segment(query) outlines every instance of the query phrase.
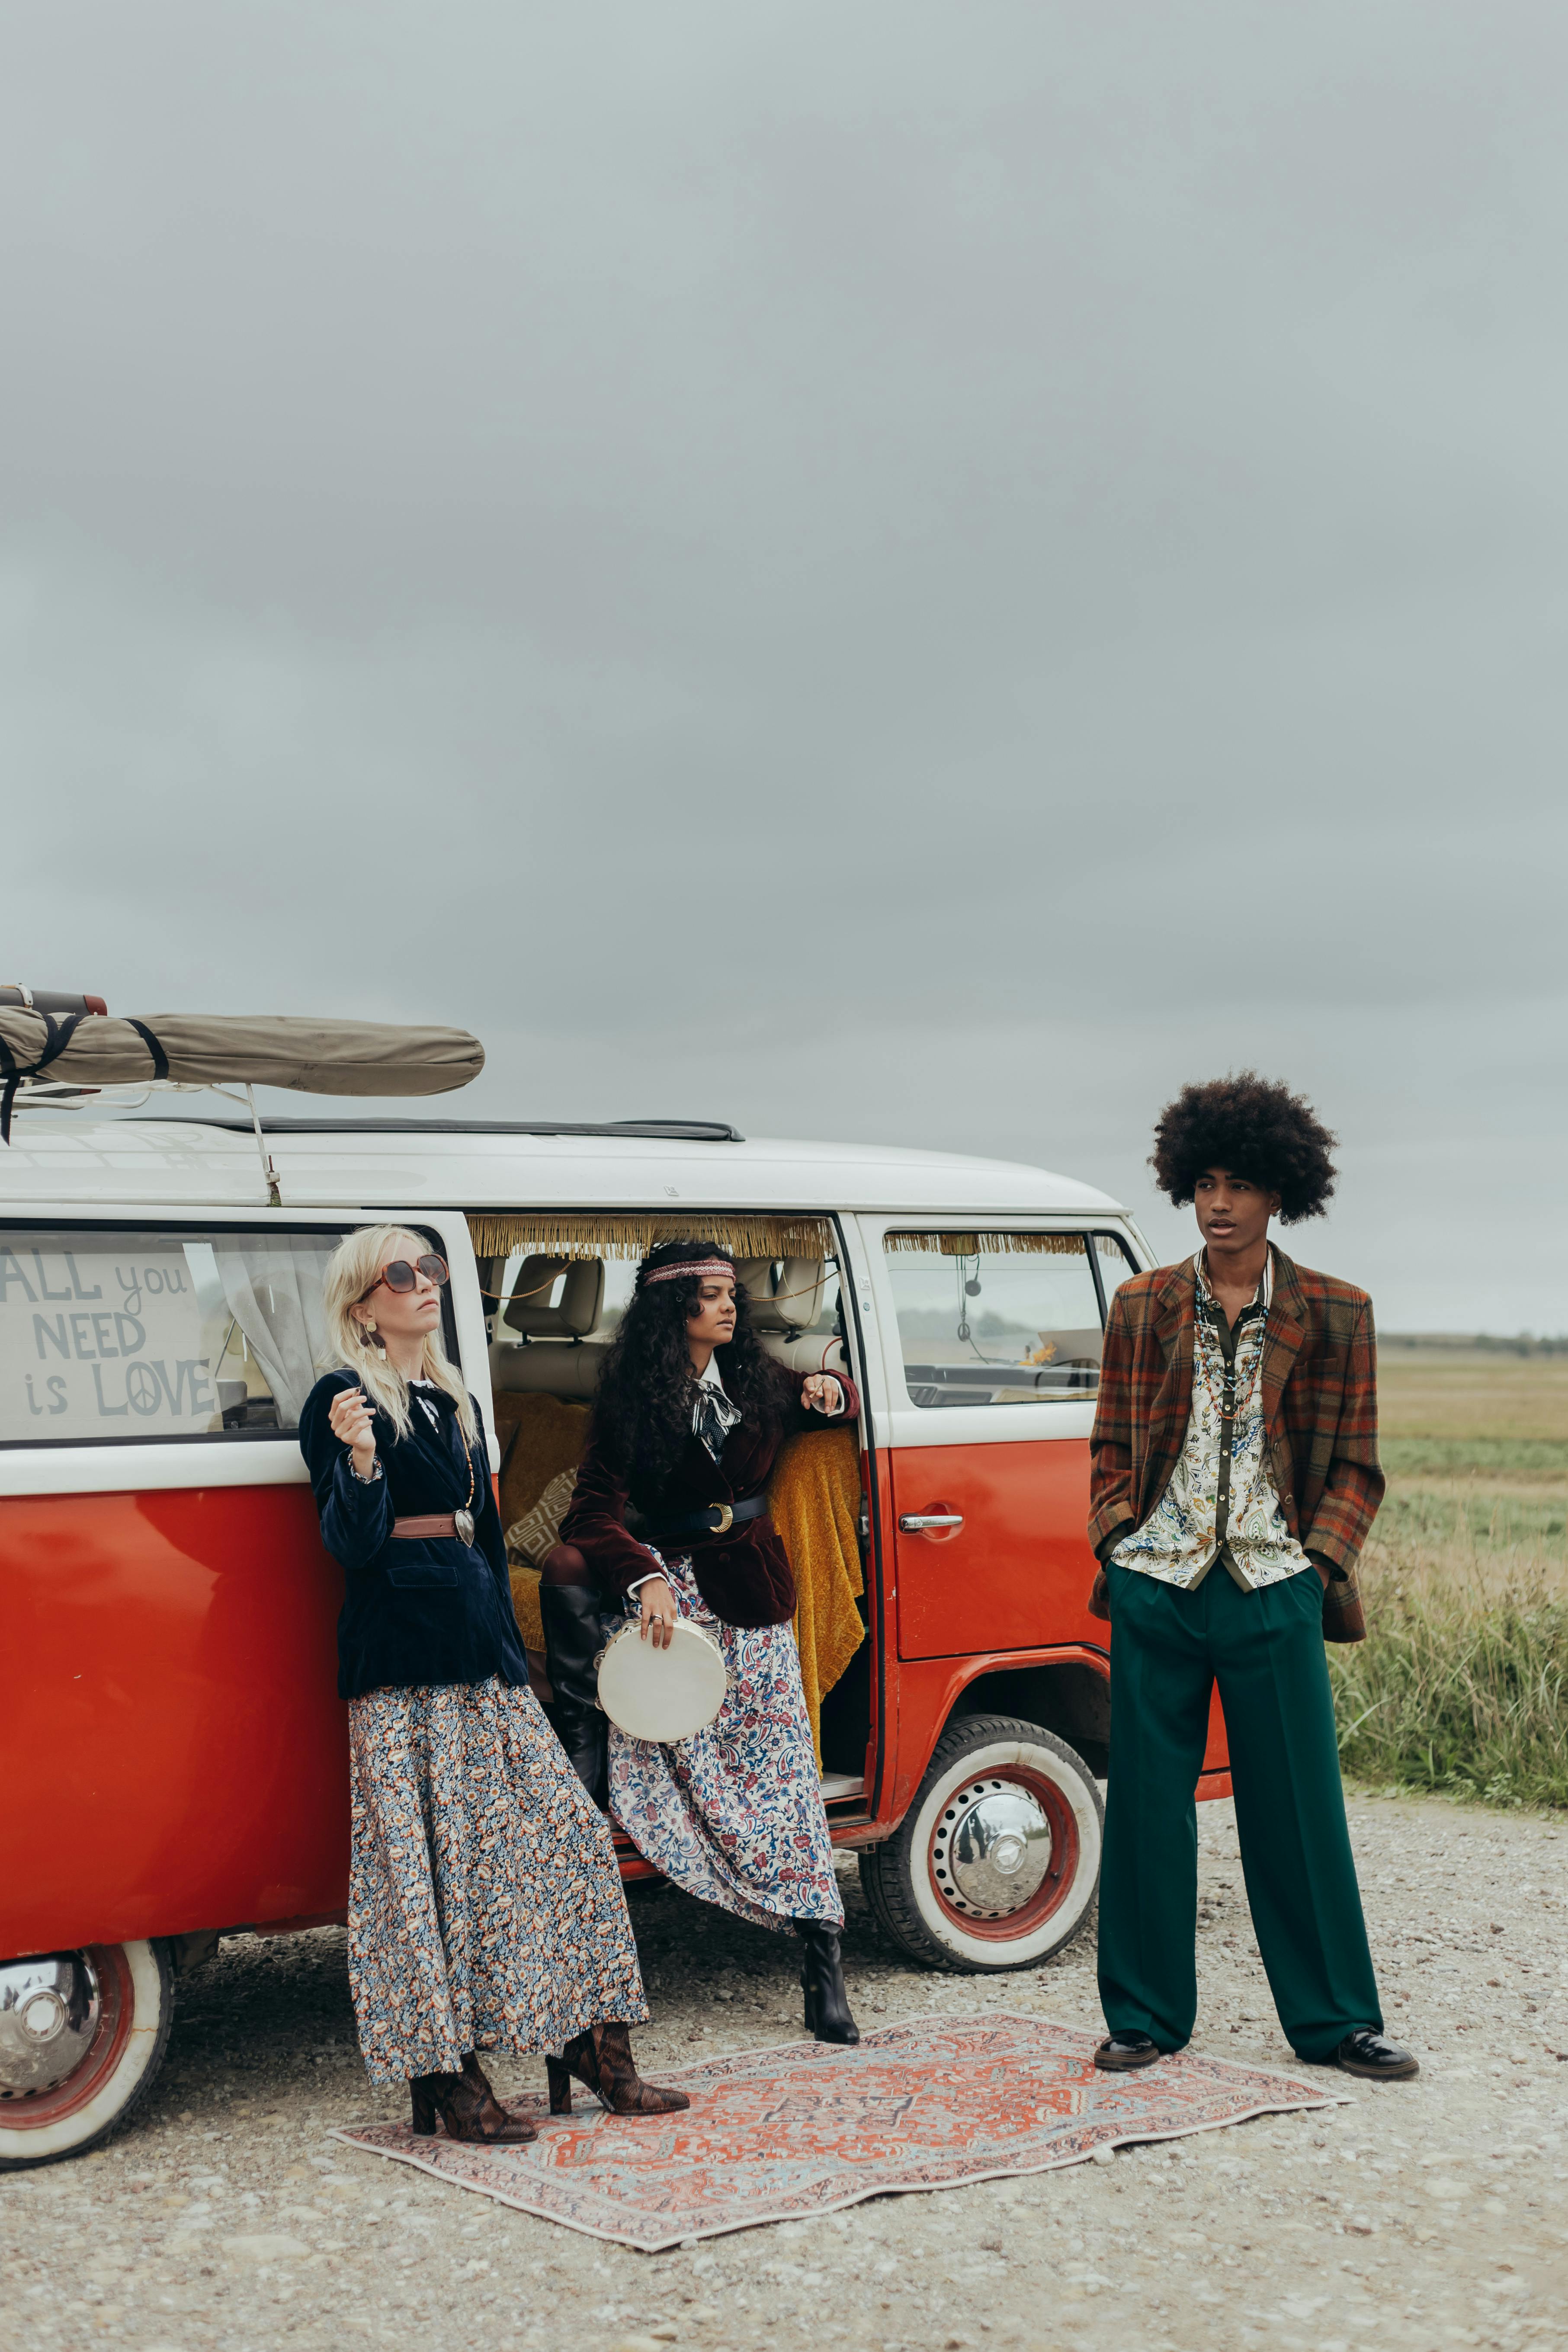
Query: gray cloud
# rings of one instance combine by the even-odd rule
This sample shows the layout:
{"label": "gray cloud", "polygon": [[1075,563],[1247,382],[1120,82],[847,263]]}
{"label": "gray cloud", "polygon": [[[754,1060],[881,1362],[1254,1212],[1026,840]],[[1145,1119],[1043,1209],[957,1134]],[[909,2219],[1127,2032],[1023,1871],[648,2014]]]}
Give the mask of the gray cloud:
{"label": "gray cloud", "polygon": [[491,1049],[476,1114],[726,1111],[756,1131],[837,1132],[1018,1154],[1110,1184],[1173,1250],[1186,1229],[1150,1200],[1142,1159],[1153,1110],[1184,1076],[1254,1061],[1308,1087],[1345,1139],[1341,1205],[1300,1246],[1372,1284],[1388,1324],[1568,1328],[1568,1253],[1561,1225],[1564,404],[1561,11],[1342,2],[1314,10],[715,5],[303,8],[80,1],[14,27],[0,121],[0,244],[10,356],[0,458],[0,705],[9,800],[9,962],[37,984],[99,986],[121,1007],[329,1009],[464,1021]]}

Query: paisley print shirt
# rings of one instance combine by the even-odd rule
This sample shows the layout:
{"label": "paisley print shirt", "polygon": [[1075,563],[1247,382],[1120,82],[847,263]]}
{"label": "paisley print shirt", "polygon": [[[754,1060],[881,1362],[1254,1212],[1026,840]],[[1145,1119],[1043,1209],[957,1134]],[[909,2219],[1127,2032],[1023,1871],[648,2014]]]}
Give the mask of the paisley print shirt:
{"label": "paisley print shirt", "polygon": [[1206,1283],[1201,1250],[1194,1258],[1198,1311],[1194,1319],[1192,1403],[1184,1451],[1152,1517],[1111,1552],[1115,1563],[1187,1590],[1194,1589],[1218,1560],[1243,1589],[1257,1589],[1294,1577],[1312,1564],[1288,1528],[1269,1471],[1262,1398],[1263,1341],[1272,1289],[1272,1254],[1255,1298],[1230,1329]]}

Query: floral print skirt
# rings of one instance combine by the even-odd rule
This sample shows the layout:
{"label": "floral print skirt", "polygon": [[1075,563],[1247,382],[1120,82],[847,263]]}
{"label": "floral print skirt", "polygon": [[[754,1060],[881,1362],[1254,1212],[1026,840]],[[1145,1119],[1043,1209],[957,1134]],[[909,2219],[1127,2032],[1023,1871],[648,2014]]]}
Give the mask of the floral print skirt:
{"label": "floral print skirt", "polygon": [[741,1629],[716,1619],[700,1595],[688,1558],[664,1564],[679,1611],[717,1643],[724,1657],[729,1688],[716,1720],[687,1740],[668,1746],[632,1739],[612,1724],[608,1731],[610,1809],[641,1853],[677,1886],[758,1924],[780,1929],[797,1917],[839,1926],[844,1919],[792,1625]]}
{"label": "floral print skirt", "polygon": [[649,2015],[610,1831],[580,1783],[530,1690],[490,1678],[482,1684],[380,1688],[349,1703],[352,1842],[348,1919],[349,1971],[362,2050],[372,2083],[388,2084],[430,2072],[456,2072],[469,2050],[516,2055],[552,2050],[595,2021],[642,2022]]}

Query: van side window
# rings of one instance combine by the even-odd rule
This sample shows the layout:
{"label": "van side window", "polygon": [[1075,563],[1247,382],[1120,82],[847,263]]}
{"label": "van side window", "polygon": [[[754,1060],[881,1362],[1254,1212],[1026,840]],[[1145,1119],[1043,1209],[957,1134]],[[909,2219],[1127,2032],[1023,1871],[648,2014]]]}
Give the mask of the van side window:
{"label": "van side window", "polygon": [[337,1231],[36,1228],[0,1229],[0,1446],[289,1435],[315,1379],[332,1363],[322,1307],[324,1265],[342,1234]]}
{"label": "van side window", "polygon": [[889,1232],[883,1239],[910,1401],[916,1406],[940,1408],[1083,1401],[1098,1391],[1102,1338],[1101,1295],[1089,1249],[1108,1253],[1101,1266],[1108,1294],[1134,1269],[1112,1236],[1079,1234]]}

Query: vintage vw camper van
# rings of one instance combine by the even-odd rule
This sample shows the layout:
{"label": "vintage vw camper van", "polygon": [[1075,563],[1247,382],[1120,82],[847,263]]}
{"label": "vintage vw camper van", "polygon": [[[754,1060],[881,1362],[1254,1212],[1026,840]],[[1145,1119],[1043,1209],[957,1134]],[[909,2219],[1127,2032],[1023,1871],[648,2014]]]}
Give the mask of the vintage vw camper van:
{"label": "vintage vw camper van", "polygon": [[[174,1097],[132,1117],[27,1104],[0,1160],[0,1587],[5,1661],[0,1854],[0,2166],[79,2151],[121,2119],[155,2074],[169,2029],[173,1979],[227,1933],[279,1934],[342,1918],[348,1862],[345,1721],[333,1686],[342,1572],[323,1549],[294,1432],[304,1396],[327,1359],[321,1300],[323,1263],[345,1229],[389,1217],[426,1233],[451,1266],[446,1340],[486,1412],[506,1523],[521,1526],[576,1457],[601,1360],[644,1247],[667,1235],[714,1236],[735,1251],[767,1344],[793,1364],[850,1367],[865,1402],[851,1460],[853,1559],[829,1564],[843,1629],[818,1709],[824,1790],[837,1843],[856,1852],[875,1918],[915,1959],[957,1971],[1002,1971],[1037,1963],[1080,1927],[1096,1887],[1109,1733],[1107,1627],[1088,1614],[1087,1457],[1107,1298],[1149,1255],[1129,1215],[1089,1186],[1024,1166],[883,1148],[746,1140],[724,1124],[653,1123],[589,1128],[342,1116],[268,1121],[261,1160],[248,1117],[193,1118]],[[1226,1792],[1222,1727],[1216,1718],[1203,1786]],[[516,1587],[526,1628],[529,1560],[518,1553]],[[623,1843],[627,1878],[652,1874]]]}

